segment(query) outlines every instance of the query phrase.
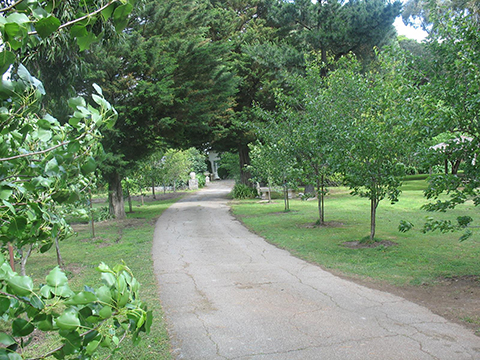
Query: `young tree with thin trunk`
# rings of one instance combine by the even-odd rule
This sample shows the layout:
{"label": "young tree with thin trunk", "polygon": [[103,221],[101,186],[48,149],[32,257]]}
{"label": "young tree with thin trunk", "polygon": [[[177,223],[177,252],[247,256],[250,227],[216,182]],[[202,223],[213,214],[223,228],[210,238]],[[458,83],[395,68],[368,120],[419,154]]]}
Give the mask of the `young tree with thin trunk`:
{"label": "young tree with thin trunk", "polygon": [[367,241],[375,242],[376,226],[376,216],[379,203],[387,197],[392,203],[398,201],[402,179],[405,174],[405,168],[401,161],[410,148],[409,128],[414,119],[412,113],[408,111],[410,106],[408,98],[413,97],[415,89],[406,82],[403,74],[406,62],[400,51],[392,50],[379,56],[377,66],[372,70],[365,73],[360,72],[360,67],[355,57],[346,57],[338,63],[338,69],[328,75],[328,90],[330,94],[330,107],[336,112],[335,119],[339,127],[340,136],[336,145],[338,157],[346,184],[352,190],[352,194],[368,198],[370,202],[370,234]]}

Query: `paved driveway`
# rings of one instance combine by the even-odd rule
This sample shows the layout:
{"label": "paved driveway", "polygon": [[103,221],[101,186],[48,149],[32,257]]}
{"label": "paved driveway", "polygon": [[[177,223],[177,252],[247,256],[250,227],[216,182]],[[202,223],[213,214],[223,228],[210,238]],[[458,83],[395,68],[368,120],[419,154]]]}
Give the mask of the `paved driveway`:
{"label": "paved driveway", "polygon": [[390,294],[370,289],[336,277],[316,266],[298,259],[268,243],[248,231],[230,215],[226,197],[233,184],[229,182],[214,182],[204,189],[183,199],[170,207],[159,219],[156,226],[153,249],[154,266],[159,285],[160,297],[169,326],[175,359],[232,359],[305,360],[314,359],[335,360],[362,359],[383,360],[480,359],[480,339],[467,330],[432,313],[427,309]]}

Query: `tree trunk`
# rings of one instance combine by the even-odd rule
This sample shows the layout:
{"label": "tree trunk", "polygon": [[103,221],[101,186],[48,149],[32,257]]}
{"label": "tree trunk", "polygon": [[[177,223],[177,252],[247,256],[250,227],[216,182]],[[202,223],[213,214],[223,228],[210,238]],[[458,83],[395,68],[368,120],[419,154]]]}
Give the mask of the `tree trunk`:
{"label": "tree trunk", "polygon": [[456,175],[458,172],[459,167],[461,163],[461,160],[457,160],[454,162],[452,162],[452,175]]}
{"label": "tree trunk", "polygon": [[57,259],[57,263],[59,267],[64,268],[64,264],[60,251],[59,245],[58,236],[56,236],[54,242],[55,240],[55,246]]}
{"label": "tree trunk", "polygon": [[376,222],[376,211],[378,204],[378,203],[377,199],[371,199],[371,224],[370,229],[371,227],[370,237],[370,241],[372,242],[376,241],[374,239],[375,234]]}
{"label": "tree trunk", "polygon": [[318,223],[321,227],[325,225],[324,214],[324,175],[322,175],[320,181],[317,180],[317,184],[318,204],[319,218]]}
{"label": "tree trunk", "polygon": [[173,184],[173,192],[176,193],[176,182],[174,179]]}
{"label": "tree trunk", "polygon": [[253,186],[252,182],[250,181],[251,177],[251,173],[250,172],[246,170],[246,166],[251,164],[250,163],[249,148],[247,144],[243,145],[240,145],[239,148],[240,170],[240,182],[245,185],[249,186]]}
{"label": "tree trunk", "polygon": [[14,271],[15,271],[14,255],[14,251],[13,246],[10,241],[8,244],[9,254],[10,262],[10,266],[13,272]]}
{"label": "tree trunk", "polygon": [[93,203],[92,198],[91,189],[89,190],[89,194],[90,210],[91,222],[92,238],[95,238],[95,223],[93,209]]}
{"label": "tree trunk", "polygon": [[152,181],[152,193],[153,199],[156,199],[155,188],[155,183],[153,178]]}
{"label": "tree trunk", "polygon": [[20,271],[20,275],[22,276],[26,276],[26,264],[29,257],[31,253],[33,248],[33,244],[31,244],[28,249],[26,253],[24,253],[22,248],[18,249],[19,252],[21,256],[20,263],[21,268]]}
{"label": "tree trunk", "polygon": [[288,190],[288,186],[286,181],[284,184],[284,199],[285,207],[285,211],[289,211],[289,207]]}
{"label": "tree trunk", "polygon": [[116,219],[121,220],[126,218],[125,208],[123,196],[123,191],[121,181],[121,177],[118,172],[114,172],[108,177],[109,193],[109,206],[110,214],[114,216]]}

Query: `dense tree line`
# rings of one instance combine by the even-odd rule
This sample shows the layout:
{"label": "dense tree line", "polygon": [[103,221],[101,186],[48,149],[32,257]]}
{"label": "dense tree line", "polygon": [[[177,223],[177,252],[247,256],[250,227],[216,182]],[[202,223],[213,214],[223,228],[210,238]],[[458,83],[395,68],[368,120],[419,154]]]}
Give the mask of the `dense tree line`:
{"label": "dense tree line", "polygon": [[[328,55],[337,58],[349,53],[355,53],[365,66],[372,60],[374,46],[381,47],[396,38],[392,22],[400,13],[401,3],[382,0],[341,2],[337,1],[321,1],[314,3],[307,1],[288,2],[265,0],[246,0],[234,2],[204,0],[179,2],[171,1],[163,2],[144,0],[135,2],[131,19],[120,36],[112,29],[120,25],[107,23],[101,26],[93,26],[89,41],[96,44],[88,50],[85,43],[77,44],[84,53],[68,52],[77,45],[64,38],[57,48],[44,47],[30,62],[44,78],[47,88],[53,88],[55,96],[44,106],[60,111],[62,94],[73,88],[89,94],[92,82],[98,83],[119,113],[119,119],[113,129],[104,132],[103,147],[105,151],[100,160],[102,176],[109,185],[111,210],[118,218],[124,217],[123,196],[121,180],[136,163],[158,149],[196,147],[200,149],[211,147],[221,151],[238,151],[240,155],[241,181],[248,184],[249,144],[258,137],[251,125],[261,121],[254,108],[255,104],[271,110],[276,106],[275,89],[288,86],[286,74],[305,74],[305,55],[311,51],[319,51],[324,61]],[[64,6],[58,9],[59,17],[68,20],[68,8],[75,10],[75,2],[65,2]],[[60,89],[52,84],[64,84]],[[50,71],[54,66],[61,71]]]}
{"label": "dense tree line", "polygon": [[[445,163],[445,172],[430,177],[426,197],[434,201],[424,206],[427,211],[446,211],[470,199],[478,205],[478,101],[479,92],[478,81],[480,66],[478,35],[479,22],[477,9],[472,3],[451,3],[440,5],[424,3],[424,22],[430,25],[429,38],[422,44],[403,39],[378,52],[366,68],[356,56],[331,57],[331,63],[323,61],[324,57],[320,49],[310,63],[304,76],[288,76],[294,90],[289,93],[284,90],[277,94],[277,108],[272,111],[263,108],[262,112],[270,125],[262,129],[266,133],[262,147],[283,144],[291,159],[297,157],[296,166],[301,172],[301,182],[316,184],[319,201],[319,225],[324,223],[325,179],[335,173],[342,174],[344,184],[350,187],[352,194],[367,197],[371,203],[371,222],[370,241],[374,241],[376,208],[379,201],[386,197],[393,202],[398,200],[401,182],[407,168],[423,167],[423,172]],[[471,217],[460,217],[456,223],[430,218],[424,227],[424,231],[436,230],[447,231],[467,228],[461,239],[469,237]],[[406,232],[413,224],[404,221],[399,228]],[[270,181],[271,169],[263,169],[265,181]],[[268,163],[260,151],[257,162]],[[277,177],[277,184],[284,183],[284,178]],[[284,164],[272,164],[279,168]],[[457,172],[461,165],[462,173]]]}

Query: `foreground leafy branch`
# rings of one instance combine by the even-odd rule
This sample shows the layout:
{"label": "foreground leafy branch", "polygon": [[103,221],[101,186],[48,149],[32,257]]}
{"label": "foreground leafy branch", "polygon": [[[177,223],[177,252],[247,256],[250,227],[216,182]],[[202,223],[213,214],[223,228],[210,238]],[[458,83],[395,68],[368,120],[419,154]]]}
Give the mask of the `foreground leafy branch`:
{"label": "foreground leafy branch", "polygon": [[84,290],[75,292],[70,289],[66,275],[60,268],[56,267],[46,276],[45,284],[35,287],[31,277],[21,276],[11,270],[4,258],[0,255],[0,317],[11,324],[10,329],[0,333],[0,343],[5,347],[0,349],[0,357],[13,360],[25,358],[25,349],[32,340],[34,331],[47,333],[57,331],[61,339],[61,345],[32,359],[42,359],[48,356],[53,356],[58,359],[72,358],[87,359],[102,348],[107,348],[113,353],[127,334],[132,335],[134,343],[138,341],[140,332],[149,333],[153,315],[139,299],[138,295],[140,284],[133,276],[129,268],[124,265],[117,265],[112,269],[102,263],[97,269],[101,274],[102,285],[95,289],[85,286]]}

